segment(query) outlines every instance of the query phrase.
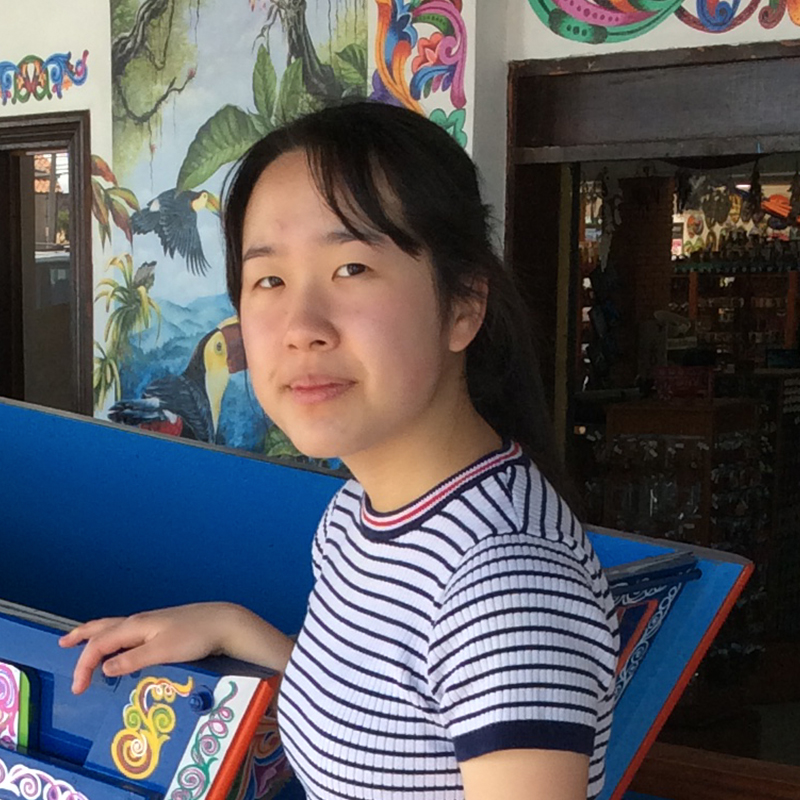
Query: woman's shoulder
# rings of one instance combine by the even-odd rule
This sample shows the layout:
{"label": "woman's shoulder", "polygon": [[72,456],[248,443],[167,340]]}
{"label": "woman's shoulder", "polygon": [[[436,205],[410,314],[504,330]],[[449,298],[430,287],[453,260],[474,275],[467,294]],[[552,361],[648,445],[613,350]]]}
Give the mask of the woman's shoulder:
{"label": "woman's shoulder", "polygon": [[513,458],[508,458],[483,475],[479,483],[464,495],[464,502],[473,502],[491,524],[485,526],[484,534],[488,536],[521,534],[553,541],[583,540],[582,526],[566,501],[548,480],[531,457],[518,448]]}
{"label": "woman's shoulder", "polygon": [[329,502],[328,509],[329,512],[340,508],[348,508],[361,503],[364,493],[363,487],[355,479],[351,478],[338,488],[338,489]]}

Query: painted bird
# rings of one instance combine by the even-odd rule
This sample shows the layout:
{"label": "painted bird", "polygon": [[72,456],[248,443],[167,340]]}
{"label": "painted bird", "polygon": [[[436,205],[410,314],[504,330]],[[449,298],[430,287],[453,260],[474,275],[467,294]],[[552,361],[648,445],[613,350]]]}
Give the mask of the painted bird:
{"label": "painted bird", "polygon": [[164,191],[149,202],[146,207],[131,214],[131,228],[134,234],[157,233],[165,253],[173,258],[176,252],[185,258],[187,268],[195,275],[205,275],[210,266],[203,252],[197,224],[197,211],[206,208],[219,216],[220,204],[216,196],[206,190],[199,192],[189,191],[179,192],[175,189]]}
{"label": "painted bird", "polygon": [[232,374],[246,368],[239,318],[234,316],[222,322],[214,329],[203,336],[197,344],[184,371],[179,375],[168,375],[152,381],[147,385],[139,399],[120,400],[110,408],[108,416],[112,421],[185,438],[212,443],[216,442],[222,400]]}

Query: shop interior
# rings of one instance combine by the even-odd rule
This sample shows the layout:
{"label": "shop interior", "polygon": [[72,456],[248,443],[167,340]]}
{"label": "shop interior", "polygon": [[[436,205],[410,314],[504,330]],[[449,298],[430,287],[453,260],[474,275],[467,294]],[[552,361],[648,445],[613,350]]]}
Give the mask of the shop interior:
{"label": "shop interior", "polygon": [[573,273],[572,362],[574,392],[566,450],[568,467],[584,501],[584,517],[592,523],[736,553],[754,561],[755,573],[660,736],[660,741],[800,766],[800,528],[800,351],[798,347],[798,270],[800,266],[800,153],[763,156],[598,162],[580,164],[578,242],[578,269]]}

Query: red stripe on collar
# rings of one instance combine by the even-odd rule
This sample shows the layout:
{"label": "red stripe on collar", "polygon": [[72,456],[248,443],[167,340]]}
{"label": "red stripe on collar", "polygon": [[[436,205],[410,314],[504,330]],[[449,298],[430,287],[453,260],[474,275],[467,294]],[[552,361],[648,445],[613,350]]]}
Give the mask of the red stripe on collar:
{"label": "red stripe on collar", "polygon": [[404,525],[419,516],[457,490],[467,482],[493,469],[507,461],[515,459],[523,452],[519,443],[512,442],[503,451],[490,454],[436,487],[412,504],[397,511],[384,514],[377,514],[366,507],[366,502],[361,503],[361,519],[371,528],[382,530]]}

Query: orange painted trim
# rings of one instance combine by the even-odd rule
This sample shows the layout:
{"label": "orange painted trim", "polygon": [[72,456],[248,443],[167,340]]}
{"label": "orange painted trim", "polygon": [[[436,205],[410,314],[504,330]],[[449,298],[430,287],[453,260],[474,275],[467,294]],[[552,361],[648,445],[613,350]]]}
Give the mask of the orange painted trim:
{"label": "orange painted trim", "polygon": [[224,756],[223,761],[215,779],[206,796],[206,800],[224,800],[228,795],[253,739],[258,724],[264,715],[277,690],[279,678],[276,676],[266,681],[261,681],[256,689],[230,746]]}
{"label": "orange painted trim", "polygon": [[657,736],[695,672],[697,668],[730,612],[754,570],[753,564],[747,564],[731,589],[705,634],[698,645],[649,730],[611,797],[610,800],[620,800],[625,792]]}
{"label": "orange painted trim", "polygon": [[794,349],[797,345],[797,309],[798,287],[798,277],[799,275],[797,270],[791,270],[788,274],[787,301],[785,322],[784,341],[784,345],[786,349]]}
{"label": "orange painted trim", "polygon": [[[647,608],[630,638],[626,647],[619,656],[616,674],[618,676],[633,651],[638,644],[643,633],[656,611],[659,604],[657,600],[650,600],[643,603]],[[620,622],[624,614],[624,610],[622,614],[618,613],[618,619]]]}
{"label": "orange painted trim", "polygon": [[610,0],[612,6],[618,11],[625,13],[636,13],[641,10],[634,6],[627,0]]}

